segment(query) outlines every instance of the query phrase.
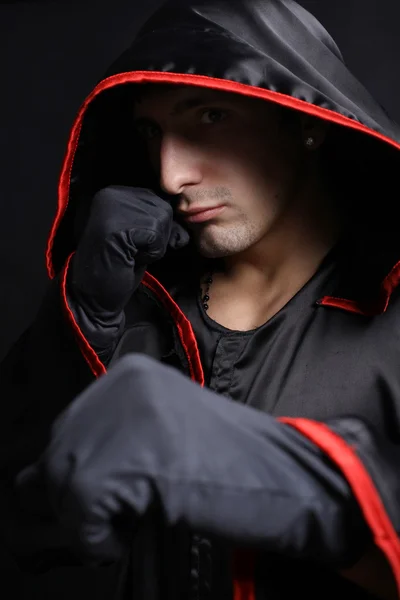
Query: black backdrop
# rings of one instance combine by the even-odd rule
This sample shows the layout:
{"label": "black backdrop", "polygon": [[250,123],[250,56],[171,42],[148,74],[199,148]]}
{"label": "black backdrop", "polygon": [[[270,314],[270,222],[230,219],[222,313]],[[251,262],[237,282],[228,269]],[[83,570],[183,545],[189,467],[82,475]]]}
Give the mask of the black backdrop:
{"label": "black backdrop", "polygon": [[[1,53],[0,108],[1,130],[0,195],[1,208],[0,231],[0,358],[33,317],[43,294],[46,281],[44,262],[44,247],[56,204],[57,182],[69,129],[81,103],[97,82],[107,66],[129,43],[134,33],[146,17],[160,4],[160,0],[85,0],[34,2],[4,2],[0,1],[0,27]],[[392,115],[395,120],[400,121],[400,2],[396,0],[301,0],[302,4],[316,15],[329,30],[340,46],[349,65],[355,73]]]}
{"label": "black backdrop", "polygon": [[[4,2],[0,1],[0,54],[1,58],[0,101],[1,134],[0,191],[1,213],[0,226],[0,358],[32,318],[43,294],[46,282],[44,251],[47,235],[55,211],[58,175],[70,126],[81,103],[94,86],[107,66],[129,43],[132,36],[144,19],[160,4],[160,0],[98,0],[30,2]],[[400,34],[400,0],[301,0],[302,4],[316,15],[330,31],[340,46],[347,62],[355,73],[392,115],[395,120],[400,121]],[[96,581],[88,575],[76,575],[72,568],[65,579],[56,571],[33,582],[29,577],[15,576],[12,563],[0,555],[1,597],[5,600],[23,598],[27,600],[71,600],[111,598],[101,581]]]}

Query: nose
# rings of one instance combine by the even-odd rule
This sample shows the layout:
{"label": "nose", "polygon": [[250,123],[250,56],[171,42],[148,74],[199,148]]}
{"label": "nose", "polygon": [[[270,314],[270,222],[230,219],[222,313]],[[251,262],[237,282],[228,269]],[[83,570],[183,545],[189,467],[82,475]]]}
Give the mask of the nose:
{"label": "nose", "polygon": [[162,190],[171,195],[177,195],[183,192],[186,187],[200,183],[202,179],[202,172],[201,159],[199,151],[189,139],[175,134],[165,134],[161,143],[159,160],[160,186]]}

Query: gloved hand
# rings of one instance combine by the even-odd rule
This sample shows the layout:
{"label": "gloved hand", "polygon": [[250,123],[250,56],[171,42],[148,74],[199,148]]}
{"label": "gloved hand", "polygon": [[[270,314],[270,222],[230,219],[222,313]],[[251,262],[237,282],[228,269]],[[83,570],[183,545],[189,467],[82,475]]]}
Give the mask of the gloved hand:
{"label": "gloved hand", "polygon": [[133,293],[140,283],[147,266],[164,256],[168,245],[176,249],[185,246],[189,240],[189,235],[183,227],[173,221],[173,211],[171,205],[148,189],[117,186],[111,186],[101,190],[94,196],[88,222],[73,259],[68,276],[67,291],[68,300],[78,324],[88,340],[97,352],[109,347],[123,325],[123,310]]}
{"label": "gloved hand", "polygon": [[292,428],[250,407],[238,404],[199,386],[177,371],[140,354],[129,354],[119,361],[108,372],[83,392],[58,419],[52,430],[51,443],[39,463],[21,473],[18,486],[25,496],[25,503],[30,503],[29,489],[37,489],[44,480],[47,497],[61,524],[75,536],[76,547],[94,562],[119,558],[140,519],[154,511],[165,516],[167,526],[183,523],[199,533],[218,536],[239,544],[256,544],[266,550],[332,562],[341,561],[360,541],[360,532],[364,524],[346,481],[317,447]]}

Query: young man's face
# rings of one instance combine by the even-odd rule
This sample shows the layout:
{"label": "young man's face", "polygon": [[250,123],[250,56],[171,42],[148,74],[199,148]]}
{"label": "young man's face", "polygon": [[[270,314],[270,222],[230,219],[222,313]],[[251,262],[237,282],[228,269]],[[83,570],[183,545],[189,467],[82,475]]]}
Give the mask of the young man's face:
{"label": "young man's face", "polygon": [[[231,93],[189,86],[169,87],[158,86],[146,91],[135,105],[135,125],[147,145],[150,161],[163,190],[168,194],[177,196],[176,209],[194,238],[201,254],[210,257],[222,257],[242,252],[258,242],[271,231],[285,211],[301,176],[301,157],[304,153],[301,141],[294,141],[294,135],[282,123],[282,114],[280,108],[271,103]],[[194,215],[190,212],[216,208],[212,212]]]}

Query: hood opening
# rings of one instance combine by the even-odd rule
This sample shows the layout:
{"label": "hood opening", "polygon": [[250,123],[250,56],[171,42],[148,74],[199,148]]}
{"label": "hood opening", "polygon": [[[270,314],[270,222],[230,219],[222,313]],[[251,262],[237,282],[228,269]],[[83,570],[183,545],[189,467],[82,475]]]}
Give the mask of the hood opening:
{"label": "hood opening", "polygon": [[328,166],[331,185],[337,189],[340,199],[351,212],[354,230],[364,238],[362,244],[370,246],[372,257],[380,252],[383,238],[386,245],[391,231],[391,243],[396,243],[398,217],[397,178],[400,167],[400,129],[348,69],[335,42],[315,17],[292,0],[168,0],[142,27],[131,45],[111,66],[106,75],[85,101],[73,125],[60,178],[57,211],[49,237],[46,257],[49,276],[58,273],[75,247],[84,228],[94,192],[107,185],[125,185],[149,187],[162,195],[153,178],[132,123],[134,86],[149,83],[157,83],[202,86],[258,98],[329,121],[331,128],[323,147],[324,162]]}
{"label": "hood opening", "polygon": [[[59,197],[59,213],[49,239],[48,254],[48,265],[50,273],[56,273],[62,268],[68,255],[74,251],[87,221],[93,196],[100,189],[108,185],[125,185],[139,187],[148,187],[163,196],[146,159],[146,153],[133,126],[133,109],[136,83],[126,83],[109,87],[94,97],[86,108],[74,141],[70,143],[64,167],[64,180],[60,182]],[[329,133],[321,149],[323,168],[331,185],[351,216],[353,231],[370,237],[372,228],[376,237],[380,231],[385,235],[396,230],[399,208],[397,198],[397,176],[400,166],[400,147],[392,140],[386,140],[380,135],[346,118],[342,118],[346,125],[335,122],[340,115],[324,109],[315,116],[331,121]],[[293,105],[293,98],[268,92],[267,101],[277,101],[290,110],[301,110]],[[312,114],[316,112],[314,107],[301,102],[301,108]],[[146,77],[145,83],[154,81],[150,73]],[[246,86],[253,95],[255,90],[250,86]],[[225,82],[225,89],[230,90],[229,82]],[[175,83],[186,83],[185,79],[179,81]]]}

